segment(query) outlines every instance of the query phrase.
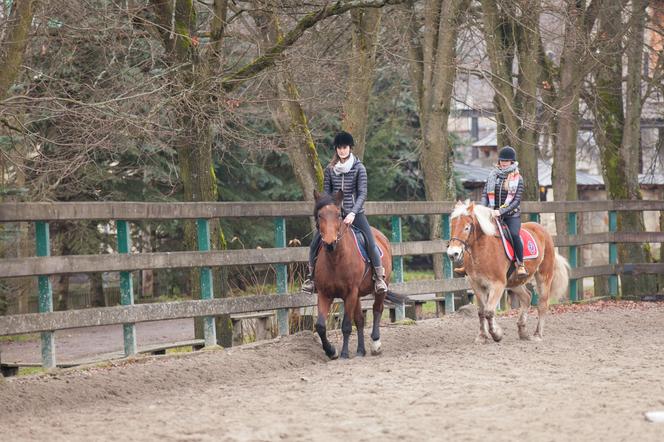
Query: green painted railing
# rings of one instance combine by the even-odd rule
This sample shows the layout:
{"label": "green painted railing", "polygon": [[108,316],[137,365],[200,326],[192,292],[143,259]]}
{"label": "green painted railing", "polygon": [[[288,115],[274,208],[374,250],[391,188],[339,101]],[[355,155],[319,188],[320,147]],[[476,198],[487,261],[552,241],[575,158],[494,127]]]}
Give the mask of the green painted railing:
{"label": "green painted railing", "polygon": [[[568,215],[568,234],[572,236],[577,234],[577,216],[576,212],[569,212]],[[569,297],[571,302],[577,302],[579,299],[578,294],[577,279],[570,279],[569,284]],[[578,251],[577,246],[569,246],[569,256],[568,260],[571,268],[576,268],[578,264]]]}
{"label": "green painted railing", "polygon": [[[398,283],[404,282],[403,261],[403,256],[393,256],[392,269],[392,281]],[[402,243],[402,226],[401,217],[397,216],[392,216],[391,221],[391,242],[397,244]],[[397,305],[395,311],[395,319],[398,321],[405,319],[405,306],[403,305]]]}
{"label": "green painted railing", "polygon": [[[214,298],[213,293],[213,277],[211,267],[200,267],[200,295],[202,300],[209,300]],[[210,224],[208,219],[197,219],[197,238],[199,251],[204,252],[209,252],[211,248],[210,235]],[[203,328],[205,347],[216,346],[216,329],[214,317],[207,316],[203,318]]]}
{"label": "green painted railing", "polygon": [[[39,300],[38,304],[40,313],[53,312],[52,286],[49,276],[41,274],[38,278]],[[42,365],[46,368],[54,368],[56,365],[54,332],[50,331],[41,332],[41,343]],[[49,224],[40,220],[35,226],[36,234],[36,250],[37,256],[44,257],[50,256],[50,241]]]}

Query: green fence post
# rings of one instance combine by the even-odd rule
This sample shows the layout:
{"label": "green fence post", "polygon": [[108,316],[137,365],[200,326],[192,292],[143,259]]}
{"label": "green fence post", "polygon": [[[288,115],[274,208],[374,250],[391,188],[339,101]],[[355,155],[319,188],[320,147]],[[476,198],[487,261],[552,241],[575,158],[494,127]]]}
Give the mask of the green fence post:
{"label": "green fence post", "polygon": [[[531,299],[531,304],[532,306],[536,306],[538,304],[539,300],[538,294],[534,284],[530,287]],[[529,216],[529,221],[533,222],[540,223],[540,215],[537,213],[530,213]]]}
{"label": "green fence post", "polygon": [[[450,214],[442,214],[442,239],[448,241],[451,236]],[[445,292],[445,314],[454,313],[455,309],[454,302],[454,292]],[[443,279],[452,279],[453,277],[451,261],[444,255],[442,259],[443,263]]]}
{"label": "green fence post", "polygon": [[[576,212],[569,212],[568,215],[568,234],[572,236],[577,234],[577,216]],[[570,279],[569,286],[569,294],[571,302],[578,302],[578,294],[577,279]],[[578,251],[577,246],[569,246],[569,263],[571,268],[576,268],[578,264]]]}
{"label": "green fence post", "polygon": [[[287,294],[288,290],[287,284],[288,278],[287,268],[286,264],[276,264],[276,275],[277,293],[281,295]],[[286,223],[285,218],[279,217],[274,220],[275,232],[275,246],[278,248],[286,248]],[[277,318],[280,336],[285,336],[289,334],[288,314],[287,309],[277,309]]]}
{"label": "green fence post", "polygon": [[[134,305],[133,281],[131,272],[123,270],[120,274],[120,287],[121,295],[120,300],[122,305]],[[131,237],[128,222],[123,220],[116,220],[117,232],[118,250],[120,254],[128,254],[131,249]],[[134,323],[123,324],[124,348],[125,356],[133,355],[137,353],[137,349],[135,325]]]}
{"label": "green fence post", "polygon": [[[38,308],[40,313],[53,312],[52,286],[49,275],[39,275],[38,280],[39,297],[38,300]],[[44,368],[50,369],[56,367],[55,346],[55,335],[53,331],[41,332],[41,346],[42,364]],[[38,257],[46,257],[50,256],[50,242],[49,225],[47,222],[39,221],[35,225],[36,231],[36,252]]]}
{"label": "green fence post", "polygon": [[[616,274],[609,276],[609,294],[612,298],[616,298],[618,295],[618,278]],[[609,211],[609,232],[614,234],[617,230],[617,211]],[[613,265],[617,264],[617,246],[615,242],[611,242],[609,245],[609,264]]]}
{"label": "green fence post", "polygon": [[[209,300],[214,299],[212,271],[210,267],[202,267],[200,270],[200,288],[202,300]],[[206,252],[210,251],[210,231],[208,219],[197,219],[197,226],[198,248],[200,252]],[[204,338],[205,346],[210,347],[216,345],[216,330],[214,317],[210,316],[203,317]]]}
{"label": "green fence post", "polygon": [[[403,269],[403,256],[394,256],[392,264],[393,276],[393,281],[401,284],[404,280]],[[400,216],[392,216],[391,219],[392,243],[402,243],[402,224]],[[405,319],[405,304],[396,305],[395,312],[395,320],[400,321]]]}

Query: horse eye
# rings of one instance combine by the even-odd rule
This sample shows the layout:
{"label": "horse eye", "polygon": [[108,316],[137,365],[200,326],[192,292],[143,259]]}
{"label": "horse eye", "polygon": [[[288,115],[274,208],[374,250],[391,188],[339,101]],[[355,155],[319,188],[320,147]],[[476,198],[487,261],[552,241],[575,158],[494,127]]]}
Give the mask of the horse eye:
{"label": "horse eye", "polygon": [[470,225],[466,225],[464,229],[466,231],[470,230]]}

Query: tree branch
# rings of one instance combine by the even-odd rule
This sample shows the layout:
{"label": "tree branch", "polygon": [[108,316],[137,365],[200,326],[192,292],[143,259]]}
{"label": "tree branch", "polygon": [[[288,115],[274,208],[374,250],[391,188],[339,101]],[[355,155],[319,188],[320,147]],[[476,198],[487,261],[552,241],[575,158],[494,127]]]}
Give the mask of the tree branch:
{"label": "tree branch", "polygon": [[357,0],[343,1],[341,0],[333,4],[328,5],[317,11],[307,14],[299,21],[295,27],[282,38],[278,40],[274,46],[267,50],[265,54],[257,58],[234,73],[222,80],[222,88],[227,92],[231,91],[248,79],[253,77],[265,69],[273,65],[278,58],[278,56],[291,46],[303,35],[305,31],[324,19],[333,16],[340,15],[352,9],[359,8],[378,8],[388,5],[403,3],[406,0]]}

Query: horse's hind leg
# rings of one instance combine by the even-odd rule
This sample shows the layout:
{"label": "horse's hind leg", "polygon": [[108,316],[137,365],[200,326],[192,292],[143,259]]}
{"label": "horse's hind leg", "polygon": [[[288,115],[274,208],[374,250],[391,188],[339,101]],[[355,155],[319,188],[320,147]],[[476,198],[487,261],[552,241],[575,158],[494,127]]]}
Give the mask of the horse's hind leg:
{"label": "horse's hind leg", "polygon": [[529,340],[530,338],[527,333],[526,327],[527,323],[527,316],[531,300],[531,296],[530,292],[525,285],[521,285],[521,286],[510,289],[519,299],[519,314],[517,323],[518,331],[519,338],[523,340]]}
{"label": "horse's hind leg", "polygon": [[538,325],[532,338],[539,341],[543,339],[545,318],[548,308],[549,296],[551,291],[552,277],[547,280],[542,274],[538,273],[535,275],[539,294],[538,307]]}
{"label": "horse's hind leg", "polygon": [[327,318],[332,300],[319,293],[318,296],[318,316],[315,328],[321,340],[322,345],[326,355],[331,359],[336,359],[339,357],[339,353],[327,338],[326,327]]}
{"label": "horse's hind leg", "polygon": [[371,336],[372,354],[377,355],[381,353],[382,349],[382,345],[380,339],[380,323],[383,311],[385,295],[383,294],[374,294],[373,313],[373,324]]}

